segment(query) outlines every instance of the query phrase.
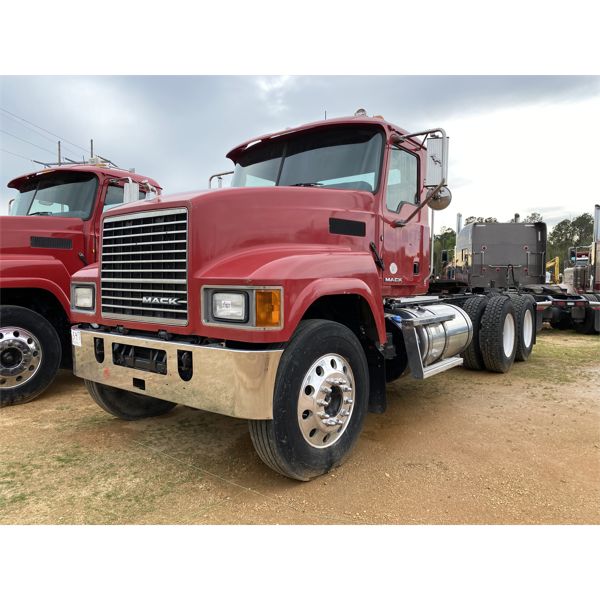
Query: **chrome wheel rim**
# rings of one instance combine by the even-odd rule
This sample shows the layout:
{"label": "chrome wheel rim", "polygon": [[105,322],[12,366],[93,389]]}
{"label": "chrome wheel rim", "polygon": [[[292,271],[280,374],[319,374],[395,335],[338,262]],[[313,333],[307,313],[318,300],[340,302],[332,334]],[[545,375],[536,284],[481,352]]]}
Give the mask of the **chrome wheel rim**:
{"label": "chrome wheel rim", "polygon": [[533,319],[531,310],[526,310],[524,315],[523,326],[523,340],[524,344],[527,348],[531,345],[533,337]]}
{"label": "chrome wheel rim", "polygon": [[9,389],[21,386],[34,376],[39,369],[42,359],[41,345],[38,339],[28,330],[18,327],[1,327],[0,332],[0,389]]}
{"label": "chrome wheel rim", "polygon": [[503,328],[503,347],[505,357],[510,357],[514,349],[515,343],[515,323],[513,315],[509,313],[505,318]]}
{"label": "chrome wheel rim", "polygon": [[325,448],[332,445],[338,441],[348,426],[352,417],[355,403],[355,388],[353,372],[348,361],[338,354],[326,354],[317,359],[309,368],[303,380],[299,395],[297,412],[300,431],[308,444],[316,448]]}

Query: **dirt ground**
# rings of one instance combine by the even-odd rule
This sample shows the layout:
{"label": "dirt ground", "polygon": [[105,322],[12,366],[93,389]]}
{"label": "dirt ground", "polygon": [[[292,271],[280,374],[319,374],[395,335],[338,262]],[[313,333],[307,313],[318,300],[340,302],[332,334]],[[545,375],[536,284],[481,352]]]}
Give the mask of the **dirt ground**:
{"label": "dirt ground", "polygon": [[0,410],[0,524],[143,524],[455,524],[600,523],[600,338],[544,329],[529,363],[516,363],[509,374],[473,373],[459,367],[423,382],[403,378],[389,387],[389,407],[385,415],[368,415],[361,438],[345,465],[307,484],[288,480],[265,467],[254,453],[245,422],[179,406],[170,415],[139,422],[121,422],[104,412],[88,396],[80,380],[65,371],[44,395],[32,403]]}

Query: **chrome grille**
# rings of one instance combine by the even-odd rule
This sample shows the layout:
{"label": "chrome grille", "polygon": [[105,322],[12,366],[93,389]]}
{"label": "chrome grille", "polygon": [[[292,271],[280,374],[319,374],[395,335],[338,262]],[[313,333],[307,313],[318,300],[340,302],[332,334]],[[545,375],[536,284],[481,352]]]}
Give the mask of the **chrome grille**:
{"label": "chrome grille", "polygon": [[101,290],[102,316],[126,320],[184,325],[188,323],[187,284],[187,209],[179,209],[151,211],[105,218],[103,228],[101,264]]}

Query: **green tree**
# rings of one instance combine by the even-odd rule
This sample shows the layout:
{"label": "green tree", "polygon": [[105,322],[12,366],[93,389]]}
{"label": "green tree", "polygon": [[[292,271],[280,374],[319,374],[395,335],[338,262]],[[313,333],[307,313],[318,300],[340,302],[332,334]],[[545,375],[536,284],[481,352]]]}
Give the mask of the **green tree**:
{"label": "green tree", "polygon": [[588,246],[592,243],[593,229],[593,216],[589,213],[583,213],[577,217],[570,219],[564,219],[555,225],[548,236],[547,253],[548,260],[559,255],[562,268],[569,266],[569,248],[575,246]]}
{"label": "green tree", "polygon": [[434,272],[436,276],[442,276],[443,264],[441,258],[442,250],[448,250],[450,260],[452,260],[456,241],[456,232],[451,228],[443,226],[439,234],[435,235],[434,244]]}
{"label": "green tree", "polygon": [[[543,217],[540,213],[533,212],[520,221],[526,223],[532,223],[543,222]],[[520,219],[520,215],[517,213],[514,217],[510,219],[510,223],[518,222],[517,219],[521,220]]]}
{"label": "green tree", "polygon": [[498,222],[496,218],[494,217],[481,217],[469,216],[465,221],[465,225],[468,225],[472,223],[494,223]]}
{"label": "green tree", "polygon": [[524,218],[523,222],[528,223],[533,223],[542,222],[544,221],[543,217],[540,213],[534,212]]}

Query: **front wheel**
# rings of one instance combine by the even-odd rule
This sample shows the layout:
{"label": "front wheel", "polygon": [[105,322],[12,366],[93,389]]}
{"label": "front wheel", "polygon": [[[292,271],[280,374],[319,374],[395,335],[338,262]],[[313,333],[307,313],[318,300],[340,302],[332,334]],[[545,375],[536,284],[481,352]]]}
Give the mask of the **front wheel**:
{"label": "front wheel", "polygon": [[358,339],[347,327],[334,322],[317,319],[302,321],[282,356],[277,375],[274,394],[272,420],[248,421],[251,439],[259,456],[270,468],[290,478],[306,481],[325,473],[343,462],[354,445],[361,431],[367,408],[369,384],[368,366],[364,352]]}
{"label": "front wheel", "polygon": [[29,309],[18,306],[0,306],[0,407],[25,403],[32,400],[44,391],[53,381],[60,365],[61,357],[61,344],[59,336],[50,322],[41,315]]}
{"label": "front wheel", "polygon": [[136,420],[165,414],[174,408],[177,404],[148,396],[123,390],[113,387],[88,380],[84,380],[85,386],[92,399],[103,409],[117,418],[125,420]]}

